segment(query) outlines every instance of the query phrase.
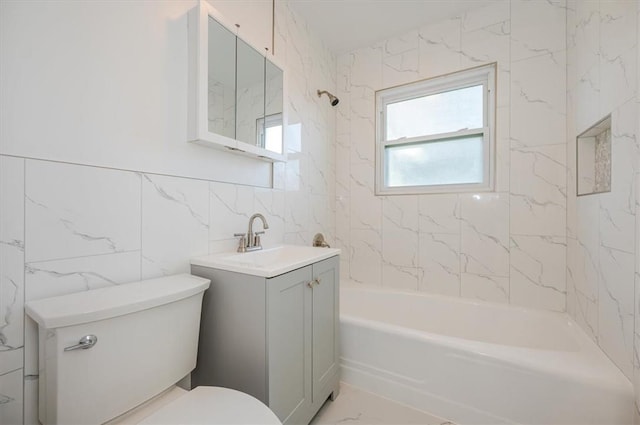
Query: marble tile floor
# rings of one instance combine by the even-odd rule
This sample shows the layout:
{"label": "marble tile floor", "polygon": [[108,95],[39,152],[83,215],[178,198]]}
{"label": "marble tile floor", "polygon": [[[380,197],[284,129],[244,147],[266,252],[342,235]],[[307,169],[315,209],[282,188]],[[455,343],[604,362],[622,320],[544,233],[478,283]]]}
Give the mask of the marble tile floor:
{"label": "marble tile floor", "polygon": [[357,424],[364,425],[403,425],[408,424],[435,425],[455,425],[454,423],[419,410],[404,405],[368,392],[356,387],[341,382],[340,396],[334,401],[328,400],[309,425]]}

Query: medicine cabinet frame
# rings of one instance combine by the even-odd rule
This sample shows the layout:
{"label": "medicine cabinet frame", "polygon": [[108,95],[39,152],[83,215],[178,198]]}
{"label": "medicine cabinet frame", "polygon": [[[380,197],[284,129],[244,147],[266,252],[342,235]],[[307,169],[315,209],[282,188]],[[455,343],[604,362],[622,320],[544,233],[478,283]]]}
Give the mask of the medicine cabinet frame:
{"label": "medicine cabinet frame", "polygon": [[[238,36],[238,29],[236,25],[232,24],[205,0],[199,0],[198,6],[190,11],[188,17],[188,105],[187,116],[188,122],[187,137],[188,142],[223,150],[271,162],[283,162],[287,161],[285,130],[287,122],[287,114],[285,104],[287,83],[284,68],[274,56],[268,54],[266,49],[260,49],[250,42]],[[282,153],[276,152],[210,131],[208,118],[209,100],[208,86],[209,82],[209,18],[212,18],[238,38],[265,58],[265,71],[269,62],[282,71]],[[263,121],[270,118],[263,116]],[[236,79],[238,72],[236,68]]]}

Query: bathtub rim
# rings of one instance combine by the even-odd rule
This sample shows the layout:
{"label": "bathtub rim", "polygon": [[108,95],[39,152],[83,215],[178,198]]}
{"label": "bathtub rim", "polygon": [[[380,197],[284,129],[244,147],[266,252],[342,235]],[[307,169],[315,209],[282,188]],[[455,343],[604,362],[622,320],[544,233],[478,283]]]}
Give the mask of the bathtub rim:
{"label": "bathtub rim", "polygon": [[409,338],[418,339],[452,348],[461,355],[469,353],[491,362],[496,361],[515,367],[526,367],[537,372],[566,375],[586,383],[604,386],[612,391],[626,393],[633,387],[630,380],[595,343],[575,321],[566,313],[534,309],[526,307],[422,292],[394,289],[348,281],[339,289],[392,293],[407,296],[417,296],[468,305],[481,306],[536,315],[542,315],[561,321],[578,345],[578,350],[568,351],[516,346],[463,338],[420,330],[360,317],[345,312],[341,302],[340,311],[340,321],[378,330],[385,333],[400,334]]}

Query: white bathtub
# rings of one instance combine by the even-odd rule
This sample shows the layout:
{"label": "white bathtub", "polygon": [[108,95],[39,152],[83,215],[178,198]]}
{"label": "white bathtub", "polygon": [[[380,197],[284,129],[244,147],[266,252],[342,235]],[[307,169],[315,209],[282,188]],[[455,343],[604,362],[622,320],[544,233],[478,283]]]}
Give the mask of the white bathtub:
{"label": "white bathtub", "polygon": [[432,295],[381,290],[343,282],[341,290],[341,309],[342,380],[348,383],[461,424],[518,424],[627,425],[632,423],[633,392],[631,383],[567,315]]}

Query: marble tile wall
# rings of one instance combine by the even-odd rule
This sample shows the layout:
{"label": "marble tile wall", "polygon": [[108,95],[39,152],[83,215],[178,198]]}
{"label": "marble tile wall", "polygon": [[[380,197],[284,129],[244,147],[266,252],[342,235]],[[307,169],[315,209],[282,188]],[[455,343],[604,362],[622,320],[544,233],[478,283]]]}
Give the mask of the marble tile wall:
{"label": "marble tile wall", "polygon": [[[639,266],[637,244],[637,175],[639,168],[637,85],[637,1],[579,1],[569,0],[567,6],[567,154],[569,160],[567,170],[567,240],[567,310],[626,376],[632,379],[634,367],[634,277]],[[612,118],[611,139],[611,191],[607,193],[576,197],[576,136],[609,114]]]}
{"label": "marble tile wall", "polygon": [[[343,252],[342,275],[358,282],[515,304],[564,312],[566,303],[565,269],[566,235],[566,83],[565,0],[551,1],[502,0],[465,14],[338,56],[338,95],[341,101],[337,111],[336,141],[336,239]],[[497,61],[496,191],[489,193],[421,195],[374,197],[375,90]]]}
{"label": "marble tile wall", "polygon": [[139,170],[124,170],[0,155],[0,424],[37,424],[38,367],[37,362],[37,326],[23,314],[24,301],[189,271],[189,257],[236,249],[238,241],[232,233],[245,232],[251,213],[262,212],[268,220],[269,228],[261,240],[265,247],[285,242],[310,244],[315,232],[324,232],[329,240],[334,239],[334,155],[335,114],[329,104],[315,95],[317,87],[335,92],[335,57],[312,34],[286,3],[278,3],[276,45],[280,62],[286,64],[286,106],[289,112],[288,149],[291,162],[274,165],[272,189],[150,173]]}

